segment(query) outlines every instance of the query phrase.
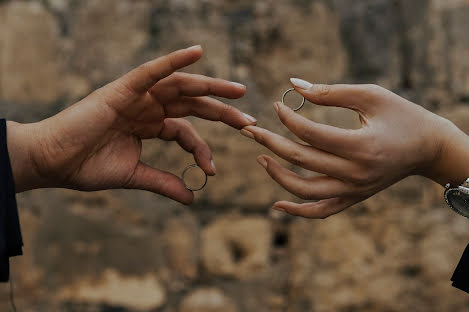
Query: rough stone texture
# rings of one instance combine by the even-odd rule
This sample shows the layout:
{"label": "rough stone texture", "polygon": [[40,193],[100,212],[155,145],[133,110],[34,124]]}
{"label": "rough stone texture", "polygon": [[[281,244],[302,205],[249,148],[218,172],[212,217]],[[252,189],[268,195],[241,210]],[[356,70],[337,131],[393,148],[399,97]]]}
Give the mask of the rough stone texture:
{"label": "rough stone texture", "polygon": [[124,277],[114,270],[105,270],[100,277],[89,280],[84,280],[61,289],[59,296],[60,299],[65,301],[77,301],[93,303],[103,303],[115,306],[121,306],[127,309],[144,310],[149,310],[157,308],[164,304],[166,297],[165,292],[158,279],[153,276],[146,276],[141,278],[135,277]]}
{"label": "rough stone texture", "polygon": [[271,231],[269,222],[259,217],[242,217],[234,215],[227,215],[221,217],[206,227],[202,233],[202,239],[201,254],[203,263],[208,272],[216,275],[236,277],[242,279],[251,278],[266,268],[269,263],[269,259],[271,239]]}
{"label": "rough stone texture", "polygon": [[195,290],[184,298],[179,309],[179,312],[237,312],[238,310],[235,303],[230,299],[224,295],[221,291],[213,288],[201,288]]}
{"label": "rough stone texture", "polygon": [[44,8],[39,2],[13,2],[3,7],[2,12],[3,17],[0,21],[0,26],[3,30],[2,43],[2,50],[0,62],[1,73],[0,80],[0,93],[5,101],[49,103],[57,99],[61,92],[62,86],[60,74],[61,65],[60,60],[61,55],[60,50],[59,31],[58,26],[51,13]]}
{"label": "rough stone texture", "polygon": [[165,252],[166,252],[169,265],[177,274],[189,279],[194,279],[197,277],[198,271],[199,230],[198,221],[192,214],[187,214],[181,216],[175,217],[168,220],[165,226],[163,234],[166,242]]}
{"label": "rough stone texture", "polygon": [[[449,279],[469,238],[468,222],[445,207],[440,186],[417,177],[409,178],[339,215],[320,221],[303,220],[268,211],[274,200],[296,199],[274,183],[254,159],[266,150],[226,126],[190,118],[212,149],[218,172],[189,208],[148,192],[120,191],[84,193],[62,190],[39,190],[18,195],[26,254],[11,261],[17,306],[19,311],[161,311],[165,312],[208,311],[287,311],[291,312],[322,311],[466,311],[469,307],[469,297],[451,287]],[[278,120],[271,105],[289,85],[288,78],[294,76],[316,82],[378,83],[455,122],[464,131],[469,134],[469,45],[468,28],[469,0],[354,0],[307,0],[171,1],[131,0],[0,0],[0,115],[22,122],[32,122],[53,114],[144,61],[179,48],[202,43],[206,55],[187,71],[235,80],[249,86],[245,98],[230,103],[257,117],[260,125],[292,138]],[[145,141],[143,160],[177,174],[194,160],[174,143]],[[360,126],[355,112],[307,104],[301,114],[317,121],[351,129]],[[8,310],[8,286],[0,284],[0,310]]]}

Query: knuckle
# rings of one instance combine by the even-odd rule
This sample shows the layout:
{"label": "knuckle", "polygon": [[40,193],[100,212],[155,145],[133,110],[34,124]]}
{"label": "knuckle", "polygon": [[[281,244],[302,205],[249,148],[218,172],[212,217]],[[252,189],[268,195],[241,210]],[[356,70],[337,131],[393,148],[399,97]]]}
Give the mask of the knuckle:
{"label": "knuckle", "polygon": [[184,76],[180,73],[176,72],[170,75],[171,79],[173,79],[174,83],[178,85],[182,85],[184,81]]}
{"label": "knuckle", "polygon": [[292,150],[288,156],[288,160],[293,164],[300,167],[304,165],[304,161],[302,153],[296,150]]}
{"label": "knuckle", "polygon": [[305,190],[300,190],[302,191],[297,192],[297,196],[302,199],[305,200],[312,200],[312,194],[311,194]]}
{"label": "knuckle", "polygon": [[222,110],[220,115],[220,119],[223,121],[229,118],[229,116],[233,115],[235,112],[235,108],[229,105],[224,104],[224,106]]}
{"label": "knuckle", "polygon": [[364,91],[368,92],[371,95],[376,95],[382,93],[385,89],[382,87],[378,85],[374,84],[366,84],[362,86]]}
{"label": "knuckle", "polygon": [[264,145],[268,145],[268,141],[265,136],[261,133],[255,133],[254,136],[255,141],[256,141],[261,144]]}
{"label": "knuckle", "polygon": [[184,119],[180,119],[178,122],[180,123],[181,127],[188,129],[193,129],[193,125],[188,120]]}
{"label": "knuckle", "polygon": [[317,95],[322,96],[326,96],[330,94],[331,90],[330,86],[329,85],[321,84],[316,84],[312,86],[312,91]]}
{"label": "knuckle", "polygon": [[211,157],[211,152],[208,146],[203,142],[195,147],[195,153],[198,157],[206,159],[210,159]]}
{"label": "knuckle", "polygon": [[149,70],[150,66],[149,63],[144,63],[140,65],[137,68],[137,70],[141,72],[145,72]]}
{"label": "knuckle", "polygon": [[303,139],[304,141],[309,143],[314,142],[315,137],[316,139],[316,134],[315,136],[314,131],[309,128],[308,128],[304,130],[303,135]]}
{"label": "knuckle", "polygon": [[366,185],[371,183],[375,180],[373,175],[372,172],[373,171],[368,170],[364,169],[366,170],[361,170],[354,174],[351,178],[351,182],[352,182],[355,184],[362,185]]}
{"label": "knuckle", "polygon": [[382,144],[378,142],[377,138],[369,137],[362,141],[367,143],[362,145],[362,147],[357,156],[358,160],[369,165],[381,161],[385,156],[386,152],[383,148]]}

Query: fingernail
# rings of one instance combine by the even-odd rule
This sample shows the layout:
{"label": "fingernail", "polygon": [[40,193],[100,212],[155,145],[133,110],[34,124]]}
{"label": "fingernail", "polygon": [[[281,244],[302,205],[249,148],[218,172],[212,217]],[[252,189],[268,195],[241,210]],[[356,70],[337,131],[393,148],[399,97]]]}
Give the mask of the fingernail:
{"label": "fingernail", "polygon": [[251,139],[255,139],[255,138],[253,133],[245,129],[243,129],[239,132],[243,135]]}
{"label": "fingernail", "polygon": [[312,84],[304,80],[296,78],[291,78],[290,80],[293,85],[298,88],[303,89],[310,89],[312,86]]}
{"label": "fingernail", "polygon": [[246,88],[246,86],[240,83],[236,82],[231,82],[231,85],[232,83],[235,87],[236,86],[240,88],[244,88],[242,89]]}
{"label": "fingernail", "polygon": [[201,45],[195,45],[193,46],[192,46],[186,49],[187,50],[196,50],[201,49]]}
{"label": "fingernail", "polygon": [[286,210],[277,206],[273,206],[272,209],[283,212],[286,212]]}
{"label": "fingernail", "polygon": [[256,158],[257,162],[263,167],[265,168],[263,169],[266,169],[268,164],[267,163],[266,159],[262,156],[260,156]]}
{"label": "fingernail", "polygon": [[213,169],[214,173],[216,173],[216,168],[215,164],[213,160],[211,160],[211,165]]}
{"label": "fingernail", "polygon": [[258,121],[253,117],[245,113],[243,113],[244,117],[250,121],[250,122],[255,123]]}
{"label": "fingernail", "polygon": [[278,102],[274,102],[273,106],[274,106],[275,111],[278,113],[280,109],[280,103]]}

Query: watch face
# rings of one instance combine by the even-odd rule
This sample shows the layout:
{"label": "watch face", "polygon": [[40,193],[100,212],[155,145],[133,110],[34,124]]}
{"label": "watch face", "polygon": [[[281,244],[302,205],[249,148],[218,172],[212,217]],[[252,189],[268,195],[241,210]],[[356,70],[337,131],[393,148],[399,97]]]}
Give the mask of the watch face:
{"label": "watch face", "polygon": [[445,194],[445,198],[449,206],[455,211],[461,215],[465,216],[465,217],[469,218],[469,194],[466,193],[456,188],[452,188],[454,189],[448,189]]}

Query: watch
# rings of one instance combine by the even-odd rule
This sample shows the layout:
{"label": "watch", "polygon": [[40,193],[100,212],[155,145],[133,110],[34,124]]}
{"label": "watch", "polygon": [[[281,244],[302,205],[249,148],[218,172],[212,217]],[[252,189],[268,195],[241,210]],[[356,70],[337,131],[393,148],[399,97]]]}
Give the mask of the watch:
{"label": "watch", "polygon": [[467,180],[457,187],[452,187],[449,183],[445,187],[446,189],[444,193],[445,200],[452,210],[453,210],[457,213],[469,219],[469,177]]}

